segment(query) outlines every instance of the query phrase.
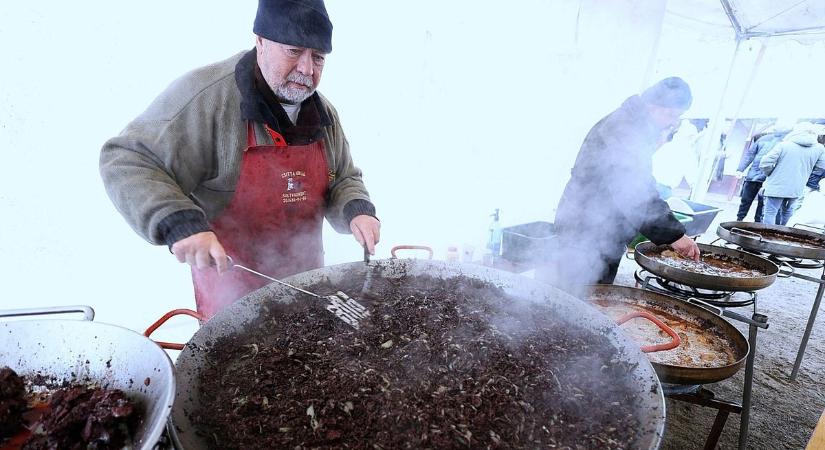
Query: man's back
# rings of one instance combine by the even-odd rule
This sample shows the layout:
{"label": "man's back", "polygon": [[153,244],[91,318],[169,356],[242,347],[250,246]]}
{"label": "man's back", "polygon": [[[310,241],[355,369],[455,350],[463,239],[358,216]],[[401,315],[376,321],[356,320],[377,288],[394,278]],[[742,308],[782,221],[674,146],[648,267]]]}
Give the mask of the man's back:
{"label": "man's back", "polygon": [[761,159],[777,144],[781,141],[782,135],[771,133],[763,136],[756,140],[743,156],[738,168],[740,172],[750,167],[745,177],[747,181],[764,182],[767,177],[760,168]]}
{"label": "man's back", "polygon": [[816,141],[816,136],[811,134],[801,134],[797,135],[789,135],[786,140],[778,144],[767,154],[763,158],[761,164],[762,169],[767,173],[768,177],[764,184],[766,196],[789,198],[797,198],[803,196],[805,184],[814,170],[825,166],[825,148]]}

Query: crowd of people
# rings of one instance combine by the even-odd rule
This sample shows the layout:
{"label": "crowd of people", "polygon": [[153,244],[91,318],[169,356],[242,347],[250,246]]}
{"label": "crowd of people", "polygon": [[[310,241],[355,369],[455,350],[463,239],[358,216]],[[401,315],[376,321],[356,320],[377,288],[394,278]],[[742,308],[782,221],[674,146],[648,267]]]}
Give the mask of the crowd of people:
{"label": "crowd of people", "polygon": [[792,216],[801,206],[806,195],[813,191],[819,191],[819,184],[825,173],[825,148],[822,144],[825,139],[825,127],[808,122],[799,122],[790,129],[781,125],[774,126],[771,132],[754,138],[749,148],[745,151],[737,169],[737,176],[744,179],[741,192],[741,199],[737,217],[737,221],[744,221],[755,199],[757,204],[753,221],[771,225],[786,225]]}

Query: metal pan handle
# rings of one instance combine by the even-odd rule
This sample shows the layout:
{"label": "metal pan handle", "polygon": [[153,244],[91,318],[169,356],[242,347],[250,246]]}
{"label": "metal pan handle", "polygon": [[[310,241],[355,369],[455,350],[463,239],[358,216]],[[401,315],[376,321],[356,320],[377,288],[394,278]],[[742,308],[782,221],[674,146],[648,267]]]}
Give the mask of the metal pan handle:
{"label": "metal pan handle", "polygon": [[708,304],[708,303],[694,297],[691,297],[686,301],[690,304],[692,304],[708,311],[714,314],[719,316],[723,316],[724,309]]}
{"label": "metal pan handle", "polygon": [[[778,273],[777,272],[777,277],[784,278],[789,278],[795,275],[795,268],[790,264],[786,261],[780,260],[780,269]],[[783,272],[783,266],[790,270]]]}
{"label": "metal pan handle", "polygon": [[[768,327],[766,316],[759,314],[754,314],[754,319],[750,319],[737,313],[710,305],[707,303],[692,297],[688,299],[688,303],[693,304],[720,316],[730,318],[747,324],[756,326],[760,328],[767,329]],[[754,320],[758,317],[761,320]]]}
{"label": "metal pan handle", "polygon": [[71,306],[63,306],[51,307],[5,310],[0,310],[0,318],[5,317],[12,317],[35,316],[59,314],[78,313],[83,314],[83,320],[89,321],[93,321],[95,314],[94,310],[90,306],[82,305],[73,305]]}
{"label": "metal pan handle", "polygon": [[[205,317],[198,312],[188,309],[176,309],[166,313],[148,328],[147,328],[143,335],[149,338],[153,332],[172,317],[178,315],[188,315],[197,319],[202,322],[205,321]],[[154,341],[156,344],[165,349],[178,350],[182,350],[185,348],[185,344],[173,343],[158,341]]]}
{"label": "metal pan handle", "polygon": [[423,250],[428,251],[429,255],[428,259],[432,260],[434,253],[432,248],[427,246],[409,245],[399,245],[391,248],[391,254],[393,259],[397,259],[396,251],[401,250]]}
{"label": "metal pan handle", "polygon": [[760,234],[746,230],[737,227],[733,227],[729,230],[734,234],[738,234],[745,237],[759,240],[760,242],[764,239]]}
{"label": "metal pan handle", "polygon": [[825,233],[825,227],[820,227],[813,225],[809,224],[797,223],[792,226],[793,228],[802,229],[803,231],[807,231],[812,230],[821,233]]}

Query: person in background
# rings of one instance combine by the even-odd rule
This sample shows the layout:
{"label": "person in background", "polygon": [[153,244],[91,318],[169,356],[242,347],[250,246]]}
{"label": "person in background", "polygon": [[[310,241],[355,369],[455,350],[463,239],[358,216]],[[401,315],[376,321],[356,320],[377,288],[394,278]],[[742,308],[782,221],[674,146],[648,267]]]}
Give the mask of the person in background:
{"label": "person in background", "polygon": [[166,244],[179,261],[191,264],[197,308],[207,319],[236,299],[268,283],[250,273],[230,270],[228,254],[237,262],[278,278],[323,266],[322,227],[324,216],[337,232],[349,233],[372,254],[379,239],[380,224],[363,182],[361,171],[355,166],[336,110],[317,90],[331,48],[332,26],[322,0],[259,0],[253,27],[255,47],[219,62],[190,72],[171,84],[157,99],[118,136],[105,143],[100,154],[100,172],[109,197],[133,229],[151,244]]}
{"label": "person in background", "polygon": [[536,270],[536,278],[569,290],[575,290],[576,286],[594,283],[613,283],[627,244],[640,232],[657,244],[669,244],[684,257],[696,260],[700,257],[697,244],[685,234],[685,229],[658,194],[652,171],[652,155],[679,124],[680,118],[693,102],[690,88],[682,78],[672,77],[660,81],[640,94],[631,96],[617,109],[599,121],[588,133],[583,143],[557,209],[555,220],[558,249],[545,266]]}
{"label": "person in background", "polygon": [[763,223],[770,224],[786,225],[794,211],[799,198],[803,196],[805,186],[812,172],[825,169],[825,147],[818,142],[819,127],[806,121],[795,125],[793,129],[787,136],[762,158],[760,167],[767,177],[763,185],[765,201]]}
{"label": "person in background", "polygon": [[805,194],[809,193],[813,191],[820,191],[820,184],[821,180],[825,177],[825,168],[821,169],[815,169],[810,176],[806,184],[805,189]]}
{"label": "person in background", "polygon": [[[813,192],[820,192],[820,183],[823,177],[825,177],[825,169],[817,169],[815,168],[811,174],[807,181],[802,195],[795,204],[794,210],[794,214],[801,208],[806,197],[809,194]],[[820,136],[819,143],[822,144],[823,136]]]}
{"label": "person in background", "polygon": [[[790,128],[783,124],[777,124],[772,132],[765,134],[754,141],[743,154],[736,172],[738,178],[745,177],[741,190],[741,198],[736,220],[742,222],[747,215],[754,199],[758,200],[754,218],[754,222],[761,222],[763,215],[763,198],[758,194],[766,177],[759,166],[762,157],[770,151],[788,132]],[[746,174],[743,172],[750,167]]]}

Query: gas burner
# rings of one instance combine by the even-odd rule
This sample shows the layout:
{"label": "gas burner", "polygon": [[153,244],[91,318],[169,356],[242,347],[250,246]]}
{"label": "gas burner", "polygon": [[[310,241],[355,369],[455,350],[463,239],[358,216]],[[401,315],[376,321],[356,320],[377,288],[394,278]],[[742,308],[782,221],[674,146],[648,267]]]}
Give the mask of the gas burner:
{"label": "gas burner", "polygon": [[637,284],[644,289],[645,289],[686,300],[690,298],[696,298],[717,307],[725,308],[732,307],[734,308],[754,305],[756,301],[756,294],[753,292],[743,292],[749,297],[744,299],[734,299],[735,292],[717,291],[705,289],[701,289],[681,284],[675,283],[653,274],[644,269],[639,269],[634,274]]}

